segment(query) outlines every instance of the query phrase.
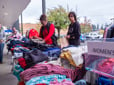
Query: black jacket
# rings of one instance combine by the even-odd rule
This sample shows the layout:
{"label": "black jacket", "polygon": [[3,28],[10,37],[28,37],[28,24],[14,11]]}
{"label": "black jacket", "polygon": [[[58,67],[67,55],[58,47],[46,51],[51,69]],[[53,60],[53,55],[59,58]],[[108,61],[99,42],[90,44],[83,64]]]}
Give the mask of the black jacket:
{"label": "black jacket", "polygon": [[[70,41],[69,43],[69,45],[71,41],[72,42],[78,44],[80,44],[79,40],[80,42],[80,37],[81,33],[80,26],[78,22],[76,22],[74,23],[69,25],[69,27],[67,35],[71,35],[70,36],[69,42]],[[75,45],[75,44],[74,44],[74,45]]]}

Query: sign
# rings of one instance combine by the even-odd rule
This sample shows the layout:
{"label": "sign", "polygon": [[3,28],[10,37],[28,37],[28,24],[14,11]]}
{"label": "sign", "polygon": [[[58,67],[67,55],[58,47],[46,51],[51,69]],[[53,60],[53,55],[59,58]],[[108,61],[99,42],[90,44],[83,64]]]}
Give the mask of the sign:
{"label": "sign", "polygon": [[88,54],[93,55],[103,56],[106,57],[110,57],[114,58],[114,42],[102,42],[98,41],[100,42],[94,41],[96,42],[89,42],[87,43],[88,47]]}

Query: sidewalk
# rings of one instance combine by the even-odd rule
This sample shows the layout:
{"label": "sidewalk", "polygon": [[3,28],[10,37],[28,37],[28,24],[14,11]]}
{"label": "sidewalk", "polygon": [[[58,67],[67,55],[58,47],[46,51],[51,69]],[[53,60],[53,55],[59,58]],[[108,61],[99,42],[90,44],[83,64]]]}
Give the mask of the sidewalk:
{"label": "sidewalk", "polygon": [[10,52],[8,56],[7,54],[7,50],[8,49],[4,48],[4,53],[3,64],[0,64],[0,85],[17,85],[17,81],[18,82],[15,76],[13,76],[11,72],[11,67],[13,66],[10,65],[11,61],[11,56]]}

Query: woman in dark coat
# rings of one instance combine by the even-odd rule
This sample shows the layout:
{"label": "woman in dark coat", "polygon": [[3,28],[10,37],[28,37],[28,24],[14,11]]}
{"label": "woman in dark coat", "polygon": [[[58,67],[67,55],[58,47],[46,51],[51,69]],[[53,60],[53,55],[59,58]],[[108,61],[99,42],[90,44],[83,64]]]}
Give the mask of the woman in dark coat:
{"label": "woman in dark coat", "polygon": [[66,38],[68,39],[69,45],[79,46],[80,44],[80,34],[81,36],[80,26],[78,22],[77,21],[76,14],[74,12],[70,12],[68,16],[71,23],[69,26],[68,33],[67,32],[67,37]]}

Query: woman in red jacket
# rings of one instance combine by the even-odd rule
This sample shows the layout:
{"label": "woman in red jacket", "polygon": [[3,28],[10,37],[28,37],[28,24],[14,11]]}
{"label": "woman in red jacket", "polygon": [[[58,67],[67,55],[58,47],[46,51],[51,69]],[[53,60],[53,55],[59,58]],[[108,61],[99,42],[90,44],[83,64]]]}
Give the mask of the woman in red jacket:
{"label": "woman in red jacket", "polygon": [[40,36],[44,41],[45,43],[51,45],[55,45],[56,47],[57,43],[57,39],[55,35],[55,29],[54,25],[49,23],[47,19],[46,15],[41,15],[40,20],[40,21],[42,25],[41,29],[40,30]]}

